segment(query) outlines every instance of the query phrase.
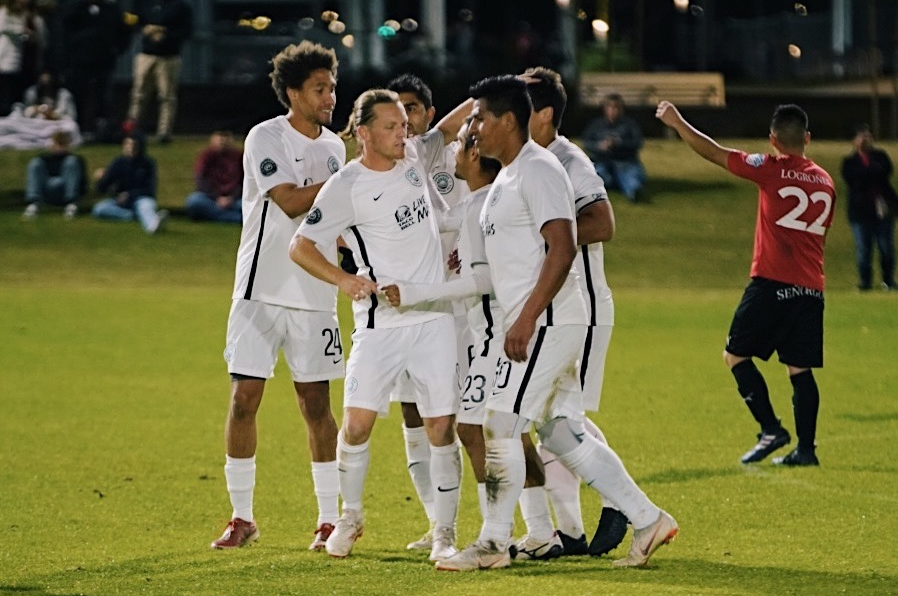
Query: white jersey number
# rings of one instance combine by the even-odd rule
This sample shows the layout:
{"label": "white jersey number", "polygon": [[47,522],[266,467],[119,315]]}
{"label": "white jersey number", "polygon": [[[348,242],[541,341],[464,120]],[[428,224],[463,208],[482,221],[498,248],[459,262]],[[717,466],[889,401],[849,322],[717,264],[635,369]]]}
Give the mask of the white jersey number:
{"label": "white jersey number", "polygon": [[[777,225],[791,229],[810,232],[814,234],[825,235],[826,229],[823,225],[829,215],[832,208],[832,198],[827,192],[817,191],[808,196],[804,190],[795,186],[782,187],[778,192],[779,196],[784,199],[791,197],[798,198],[798,204],[792,210],[777,221]],[[809,200],[815,203],[823,201],[824,209],[820,215],[814,222],[809,224],[799,219],[805,212],[809,205]]]}

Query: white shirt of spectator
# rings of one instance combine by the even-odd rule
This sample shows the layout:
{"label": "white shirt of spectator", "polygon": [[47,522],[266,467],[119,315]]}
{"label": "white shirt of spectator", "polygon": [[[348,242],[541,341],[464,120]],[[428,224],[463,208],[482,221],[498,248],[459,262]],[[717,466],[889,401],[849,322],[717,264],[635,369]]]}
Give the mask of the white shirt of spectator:
{"label": "white shirt of spectator", "polygon": [[[572,185],[559,160],[551,153],[530,140],[522,148],[513,161],[501,170],[492,185],[480,218],[481,228],[485,237],[485,250],[497,299],[505,315],[505,330],[517,320],[538,279],[547,248],[540,231],[545,222],[562,218],[574,223],[574,195]],[[588,324],[586,309],[577,279],[577,271],[573,267],[550,305],[539,317],[536,325]]]}
{"label": "white shirt of spectator", "polygon": [[[289,244],[304,216],[288,217],[266,193],[284,182],[305,186],[326,181],[344,165],[346,152],[344,141],[325,127],[317,139],[311,139],[292,128],[286,116],[282,115],[256,125],[248,134],[244,146],[243,227],[238,252],[233,299],[241,298],[294,308],[317,311],[336,311],[336,287],[311,276],[289,258]],[[335,237],[318,248],[336,265]]]}

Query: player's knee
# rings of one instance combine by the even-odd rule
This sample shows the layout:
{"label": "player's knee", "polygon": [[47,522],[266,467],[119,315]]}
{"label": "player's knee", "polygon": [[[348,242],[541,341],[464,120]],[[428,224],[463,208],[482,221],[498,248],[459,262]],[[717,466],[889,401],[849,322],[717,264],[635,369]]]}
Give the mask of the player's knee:
{"label": "player's knee", "polygon": [[526,427],[527,419],[523,418],[517,414],[492,410],[488,410],[483,429],[485,440],[505,439],[516,438],[522,434],[524,428]]}
{"label": "player's knee", "polygon": [[424,422],[430,443],[435,446],[443,446],[450,445],[456,441],[455,424],[455,416],[439,416],[441,417],[430,418]]}
{"label": "player's knee", "polygon": [[481,426],[468,424],[458,424],[456,431],[461,442],[466,449],[469,449],[473,446],[484,445],[483,430]]}
{"label": "player's knee", "polygon": [[538,434],[542,443],[547,450],[556,455],[570,453],[579,446],[582,440],[573,430],[567,418],[554,418],[537,429]]}
{"label": "player's knee", "polygon": [[722,354],[723,359],[728,368],[732,369],[734,366],[747,359],[743,357],[736,356],[724,350]]}

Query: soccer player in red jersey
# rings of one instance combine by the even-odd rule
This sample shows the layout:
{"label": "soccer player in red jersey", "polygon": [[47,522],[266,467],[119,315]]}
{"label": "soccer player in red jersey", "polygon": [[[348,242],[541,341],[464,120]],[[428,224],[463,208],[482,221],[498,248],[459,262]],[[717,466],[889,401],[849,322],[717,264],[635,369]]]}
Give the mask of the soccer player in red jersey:
{"label": "soccer player in red jersey", "polygon": [[751,358],[758,357],[766,361],[775,350],[787,369],[794,391],[792,398],[798,444],[788,455],[773,460],[774,464],[793,466],[820,465],[815,453],[816,422],[820,395],[811,369],[822,367],[824,291],[823,254],[826,233],[831,224],[834,210],[835,192],[831,176],[803,154],[810,140],[807,114],[797,105],[778,105],[772,117],[769,138],[776,154],[750,154],[721,146],[688,123],[671,102],[661,101],[655,116],[673,129],[698,155],[757,185],[759,189],[759,203],[749,283],[733,318],[723,356],[736,380],[739,392],[761,428],[756,445],[741,458],[743,464],[758,462],[792,440],[774,413],[765,380]]}

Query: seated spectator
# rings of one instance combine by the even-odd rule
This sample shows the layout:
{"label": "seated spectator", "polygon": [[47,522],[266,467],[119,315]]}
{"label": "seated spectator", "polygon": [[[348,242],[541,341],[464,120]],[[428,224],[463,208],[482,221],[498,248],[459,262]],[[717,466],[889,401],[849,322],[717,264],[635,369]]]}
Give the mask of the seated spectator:
{"label": "seated spectator", "polygon": [[622,96],[616,93],[611,93],[605,97],[602,104],[603,116],[591,122],[584,131],[582,137],[584,149],[594,164],[597,172],[603,179],[607,188],[621,191],[631,203],[639,200],[646,177],[645,170],[639,159],[639,151],[643,144],[643,135],[637,123],[624,114],[624,104]]}
{"label": "seated spectator", "polygon": [[73,219],[78,211],[77,203],[86,193],[86,167],[84,158],[70,152],[71,136],[68,132],[59,131],[53,134],[49,151],[31,159],[27,166],[25,199],[28,204],[23,214],[23,219],[32,220],[36,218],[42,205],[49,204],[63,207],[63,214],[66,219]]}
{"label": "seated spectator", "polygon": [[199,221],[209,221],[242,224],[242,188],[243,180],[242,151],[234,146],[233,135],[227,131],[217,131],[212,133],[209,143],[198,158],[195,167],[196,190],[187,197],[186,208],[188,215],[193,219]]}
{"label": "seated spectator", "polygon": [[76,120],[77,115],[73,96],[68,90],[60,86],[54,75],[49,70],[41,73],[37,83],[26,90],[24,96],[24,103],[22,107],[14,106],[14,110],[21,109],[24,116],[30,118],[38,118],[48,120]]}
{"label": "seated spectator", "polygon": [[122,155],[113,160],[107,169],[98,169],[94,175],[97,180],[97,190],[101,193],[111,193],[115,196],[100,201],[93,207],[93,214],[95,218],[119,221],[132,221],[136,219],[148,234],[154,234],[161,230],[168,216],[168,210],[158,210],[155,197],[157,181],[155,161],[145,153],[145,139],[140,133],[132,133],[122,141]]}

